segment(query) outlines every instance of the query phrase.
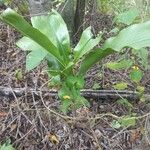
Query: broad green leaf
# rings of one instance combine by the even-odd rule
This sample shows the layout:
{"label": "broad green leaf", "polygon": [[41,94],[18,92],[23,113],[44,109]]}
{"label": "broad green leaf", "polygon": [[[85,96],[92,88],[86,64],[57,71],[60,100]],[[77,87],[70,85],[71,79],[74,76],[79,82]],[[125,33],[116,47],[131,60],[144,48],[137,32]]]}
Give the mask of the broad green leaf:
{"label": "broad green leaf", "polygon": [[81,58],[82,58],[82,56],[86,54],[92,49],[100,42],[102,34],[100,32],[99,34],[94,40],[93,35],[91,31],[91,27],[88,27],[87,29],[83,31],[81,38],[79,42],[74,49],[75,56],[74,60],[75,59],[74,61],[76,62],[77,61]]}
{"label": "broad green leaf", "polygon": [[46,57],[47,53],[48,52],[42,51],[40,50],[42,49],[38,49],[35,51],[31,51],[26,57],[26,70],[29,71],[33,69],[38,66],[45,57]]}
{"label": "broad green leaf", "polygon": [[139,12],[137,8],[132,8],[127,11],[120,14],[115,17],[114,21],[118,23],[122,23],[128,25],[132,24],[135,19],[139,16]]}
{"label": "broad green leaf", "polygon": [[136,124],[136,117],[132,117],[126,116],[124,117],[123,117],[118,120],[122,127],[126,127],[135,126]]}
{"label": "broad green leaf", "polygon": [[115,52],[116,51],[114,51],[110,49],[103,50],[103,49],[98,48],[94,50],[87,55],[85,57],[81,63],[79,71],[79,76],[85,75],[85,74],[89,69],[91,67],[96,63],[99,61],[100,61],[107,56]]}
{"label": "broad green leaf", "polygon": [[37,43],[42,47],[49,53],[55,57],[62,65],[63,63],[60,56],[58,49],[54,45],[45,35],[38,30],[34,28],[21,16],[11,9],[9,8],[7,9],[3,12],[1,16],[2,20],[6,22],[14,27],[24,35],[28,37]]}
{"label": "broad green leaf", "polygon": [[127,89],[128,85],[128,83],[124,82],[120,82],[118,83],[114,85],[113,84],[114,89],[120,90],[124,90]]}
{"label": "broad green leaf", "polygon": [[49,20],[51,28],[52,29],[53,27],[53,33],[54,31],[56,35],[58,40],[60,43],[61,44],[63,45],[64,49],[67,53],[67,54],[71,52],[70,43],[70,39],[69,34],[66,23],[64,21],[60,14],[58,13],[54,10],[53,10],[50,16],[50,20]]}
{"label": "broad green leaf", "polygon": [[120,32],[117,36],[109,38],[104,44],[103,49],[107,49],[110,48],[114,50],[119,52],[120,50],[121,52],[122,48],[127,47],[131,47],[135,49],[140,49],[144,47],[149,47],[150,45],[150,21],[146,21],[148,22],[132,25],[126,28],[121,31]]}
{"label": "broad green leaf", "polygon": [[143,76],[143,72],[139,69],[135,68],[137,69],[132,69],[132,70],[129,75],[131,80],[136,83],[140,82]]}
{"label": "broad green leaf", "polygon": [[21,38],[21,39],[17,41],[16,45],[22,49],[23,50],[33,51],[27,56],[26,61],[26,68],[28,68],[28,72],[29,71],[35,68],[37,64],[38,65],[39,65],[41,61],[45,58],[48,60],[48,65],[49,69],[54,70],[58,70],[60,67],[61,66],[55,57],[54,57],[50,54],[42,47],[38,44],[29,38],[28,37],[25,37]]}
{"label": "broad green leaf", "polygon": [[70,45],[70,40],[68,31],[67,27],[65,23],[60,15],[60,14],[53,10],[50,14],[46,16],[47,15],[41,16],[35,16],[31,18],[32,25],[48,37],[51,42],[58,48],[60,53],[63,57],[64,62],[65,61],[69,59],[69,55],[71,50]]}
{"label": "broad green leaf", "polygon": [[50,13],[49,15],[45,15],[35,16],[31,17],[31,22],[33,27],[37,29],[41,32],[48,37],[48,39],[56,46],[54,47],[58,47],[57,39],[55,38],[57,38],[55,33],[51,28],[49,20],[50,20]]}
{"label": "broad green leaf", "polygon": [[128,60],[122,60],[118,62],[117,61],[115,62],[110,62],[105,64],[106,67],[113,70],[118,70],[127,69],[131,67],[133,63],[131,59],[126,59]]}
{"label": "broad green leaf", "polygon": [[42,52],[43,48],[38,44],[29,38],[27,37],[22,37],[21,39],[16,42],[16,45],[24,51],[33,51],[39,49],[41,49]]}

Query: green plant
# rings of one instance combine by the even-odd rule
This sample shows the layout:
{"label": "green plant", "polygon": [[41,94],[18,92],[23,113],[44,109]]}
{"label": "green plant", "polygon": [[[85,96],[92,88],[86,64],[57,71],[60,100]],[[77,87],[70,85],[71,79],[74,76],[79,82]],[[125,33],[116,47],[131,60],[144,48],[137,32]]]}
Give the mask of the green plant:
{"label": "green plant", "polygon": [[15,150],[12,145],[11,143],[10,145],[10,140],[6,141],[4,144],[0,144],[0,150]]}
{"label": "green plant", "polygon": [[14,75],[17,80],[17,81],[21,81],[23,78],[23,74],[21,69],[16,69]]}
{"label": "green plant", "polygon": [[[122,56],[121,61],[120,58],[116,61],[110,62],[104,65],[106,67],[112,70],[128,70],[129,74],[128,74],[135,87],[135,88],[139,94],[143,95],[144,91],[142,90],[139,90],[140,85],[140,81],[141,81],[144,75],[144,71],[149,69],[150,67],[149,63],[148,62],[148,55],[149,57],[148,49],[144,48],[137,49],[131,48],[130,47],[130,51],[128,53],[124,53]],[[115,17],[114,21],[117,25],[117,32],[119,32],[123,26],[127,26],[134,23],[132,22],[135,22],[136,18],[139,17],[139,13],[137,9],[136,8],[132,8],[132,9],[122,13]],[[116,89],[126,89],[124,88],[128,87],[123,84],[118,83],[118,84],[113,87]],[[132,38],[132,37],[133,36],[129,37]],[[139,44],[141,44],[140,41]],[[115,30],[116,31],[116,27]],[[112,30],[114,31],[114,29]],[[141,88],[143,89],[143,87]]]}
{"label": "green plant", "polygon": [[[86,73],[93,65],[107,56],[113,53],[117,52],[121,52],[124,47],[131,47],[137,50],[146,47],[150,46],[150,21],[144,22],[146,23],[136,24],[128,27],[119,32],[119,34],[106,40],[101,48],[94,48],[100,42],[102,34],[101,33],[96,36],[96,38],[93,38],[93,34],[91,32],[91,28],[89,27],[83,31],[82,35],[79,42],[75,47],[76,48],[71,48],[70,44],[70,40],[67,28],[61,16],[54,9],[50,14],[46,16],[37,16],[31,17],[31,22],[32,26],[13,10],[9,8],[1,14],[1,19],[14,27],[25,36],[19,40],[16,44],[23,50],[29,50],[30,52],[26,58],[26,69],[29,71],[33,69],[40,64],[43,59],[46,59],[48,63],[48,73],[54,78],[51,78],[57,82],[53,83],[59,83],[60,88],[58,94],[62,102],[61,109],[65,114],[69,110],[75,109],[85,105],[89,106],[88,102],[85,98],[80,95],[80,91],[84,86],[84,77]],[[79,69],[76,68],[79,67]]]}
{"label": "green plant", "polygon": [[118,129],[122,127],[125,128],[132,126],[135,126],[136,124],[136,120],[137,122],[138,117],[124,116],[123,117],[116,119],[118,120],[113,120],[111,126],[116,129]]}

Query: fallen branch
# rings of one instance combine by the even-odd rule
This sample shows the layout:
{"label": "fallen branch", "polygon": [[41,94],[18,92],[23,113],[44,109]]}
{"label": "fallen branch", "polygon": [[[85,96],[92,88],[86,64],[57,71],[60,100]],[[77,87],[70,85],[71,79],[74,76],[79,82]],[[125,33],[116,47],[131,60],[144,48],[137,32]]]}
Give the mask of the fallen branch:
{"label": "fallen branch", "polygon": [[[87,98],[104,99],[109,99],[126,98],[131,100],[135,100],[139,99],[139,94],[137,92],[124,90],[125,91],[109,90],[96,90],[88,89],[85,89],[81,90],[82,97],[83,96]],[[57,90],[53,89],[50,90],[46,89],[41,90],[43,91],[37,90],[36,90],[29,88],[14,88],[4,87],[0,87],[0,96],[8,97],[13,96],[14,93],[17,97],[20,97],[26,94],[31,94],[31,93],[37,96],[41,95],[40,94],[41,91],[42,93],[42,94],[46,95],[50,95],[52,97],[56,97],[57,95]],[[148,94],[149,98],[150,98],[150,97]]]}

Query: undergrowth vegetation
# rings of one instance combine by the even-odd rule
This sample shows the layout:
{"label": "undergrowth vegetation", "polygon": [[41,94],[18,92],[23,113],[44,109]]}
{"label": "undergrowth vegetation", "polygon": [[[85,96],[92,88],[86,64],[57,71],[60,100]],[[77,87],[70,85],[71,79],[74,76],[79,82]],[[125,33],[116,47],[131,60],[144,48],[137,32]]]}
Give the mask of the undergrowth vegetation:
{"label": "undergrowth vegetation", "polygon": [[[89,27],[84,30],[76,46],[70,36],[65,22],[60,14],[56,10],[52,10],[48,15],[34,16],[27,20],[22,16],[19,14],[26,14],[29,10],[24,3],[21,7],[15,7],[14,10],[9,8],[4,11],[0,16],[0,20],[16,29],[18,31],[23,35],[15,44],[26,53],[26,70],[25,74],[29,74],[37,71],[41,67],[37,67],[44,62],[44,68],[46,61],[47,65],[44,69],[44,73],[46,72],[46,78],[36,87],[40,87],[47,86],[46,90],[56,89],[58,92],[59,101],[56,105],[52,106],[48,96],[43,98],[43,93],[35,100],[33,95],[34,104],[29,107],[29,109],[24,107],[23,101],[18,100],[21,106],[19,111],[13,106],[15,115],[29,111],[29,117],[34,120],[33,122],[40,123],[36,120],[38,116],[44,127],[41,138],[43,142],[46,138],[54,145],[59,145],[61,140],[58,138],[56,133],[50,132],[46,129],[52,128],[58,128],[55,126],[51,126],[51,118],[49,119],[50,123],[47,123],[48,128],[45,127],[47,120],[43,117],[50,115],[55,118],[54,123],[59,122],[57,117],[59,117],[74,130],[73,126],[79,125],[79,128],[89,128],[92,132],[94,126],[101,126],[102,123],[105,127],[106,120],[113,132],[116,132],[116,138],[120,133],[118,132],[121,128],[121,132],[125,129],[137,129],[140,123],[140,127],[141,135],[147,136],[149,133],[149,126],[145,120],[145,127],[142,121],[150,116],[148,103],[145,98],[145,94],[146,86],[142,82],[146,74],[150,70],[149,57],[150,37],[149,2],[145,0],[129,0],[125,1],[121,0],[102,0],[99,6],[102,12],[108,14],[113,12],[115,16],[113,20],[113,28],[109,33],[110,36],[106,38],[103,32],[100,31],[97,35],[93,34],[92,27]],[[94,106],[95,100],[94,98],[89,100],[82,96],[81,90],[86,87],[86,79],[87,73],[92,67],[100,64],[101,69],[98,75],[102,79],[104,69],[114,76],[118,73],[121,77],[121,79],[116,78],[115,82],[110,82],[112,85],[109,84],[109,78],[106,82],[119,98],[115,102],[108,98],[108,102],[95,101],[98,106]],[[20,140],[13,142],[19,137],[10,136],[10,130],[7,135],[3,131],[5,137],[0,143],[0,150],[14,150],[14,147],[17,148],[16,144]],[[23,130],[24,127],[21,125],[17,127],[19,121],[17,122],[13,122],[13,117],[10,119],[8,114],[3,126],[10,126],[12,133],[19,129]],[[13,76],[17,82],[24,82],[24,70],[20,67],[14,69]],[[121,96],[118,92],[128,92],[131,94],[137,94],[138,99],[138,103],[132,99],[130,100]],[[94,81],[95,83],[91,90],[94,91],[98,91],[101,87],[100,83]],[[12,0],[2,0],[0,3],[4,3],[7,7],[14,5]],[[28,134],[28,129],[20,133],[19,138],[27,140],[23,133],[24,132]],[[103,61],[103,59],[112,57],[116,57],[114,59]],[[33,111],[37,111],[36,117],[30,114]],[[53,2],[60,3],[65,2],[62,0],[58,1],[56,0]],[[123,79],[122,71],[126,75],[126,79]],[[65,137],[69,139],[65,134],[72,134],[66,130],[68,133],[64,132]],[[42,109],[41,102],[47,110]],[[43,124],[41,120],[44,118],[46,120]],[[113,103],[112,105],[108,105],[109,101]],[[64,123],[60,121],[60,127]],[[36,128],[37,132],[39,128],[38,124]],[[45,128],[48,132],[45,136]],[[85,126],[80,125],[82,121]],[[134,132],[131,136],[136,136]],[[101,122],[104,117],[104,123]],[[43,74],[41,78],[45,78]],[[37,102],[39,106],[35,106]],[[7,119],[11,121],[7,123]],[[54,110],[59,107],[59,110]],[[147,115],[143,113],[148,112]],[[83,117],[81,111],[83,111]],[[41,119],[41,113],[43,118]],[[132,91],[127,90],[132,89]],[[90,103],[92,99],[92,104]]]}
{"label": "undergrowth vegetation", "polygon": [[103,12],[104,13],[111,14],[109,13],[117,15],[124,12],[125,11],[129,10],[131,8],[135,7],[139,10],[140,14],[139,14],[143,21],[148,20],[150,15],[150,2],[147,0],[125,0],[127,1],[121,0],[97,0],[99,5],[97,6],[99,6],[99,10]]}
{"label": "undergrowth vegetation", "polygon": [[10,140],[7,140],[4,144],[0,144],[0,150],[15,150],[15,149],[12,145]]}
{"label": "undergrowth vegetation", "polygon": [[[117,61],[111,61],[103,65],[106,67],[114,71],[124,70],[128,70],[128,75],[131,81],[134,85],[134,88],[142,95],[144,92],[144,87],[140,85],[140,81],[141,81],[144,75],[144,72],[149,70],[150,69],[149,60],[149,52],[147,48],[142,48],[137,50],[132,48],[131,48],[126,51],[127,52],[122,53]],[[136,8],[134,7],[130,9],[129,10],[122,13],[121,13],[114,18],[114,22],[116,25],[116,27],[110,31],[111,33],[116,34],[123,28],[128,26],[134,23],[142,22],[142,20],[140,16],[140,11]],[[120,82],[113,85],[114,89],[121,90],[127,89],[129,83],[125,82]],[[143,98],[142,96],[141,99]]]}
{"label": "undergrowth vegetation", "polygon": [[[52,85],[60,88],[58,94],[61,101],[61,109],[65,114],[70,110],[77,109],[84,105],[89,107],[89,103],[84,97],[80,95],[80,91],[84,86],[85,81],[84,78],[87,71],[95,64],[100,61],[107,56],[114,53],[122,53],[122,58],[116,62],[110,62],[106,64],[106,68],[107,67],[114,70],[123,69],[130,69],[129,77],[135,84],[139,92],[143,93],[144,89],[139,84],[143,76],[143,71],[140,69],[139,64],[148,69],[148,52],[145,48],[150,46],[150,21],[142,23],[131,25],[134,20],[138,17],[138,13],[136,9],[134,9],[119,15],[115,19],[116,22],[125,24],[125,26],[120,26],[116,29],[112,31],[116,34],[116,36],[108,38],[100,48],[96,47],[102,39],[102,34],[101,32],[94,38],[90,27],[84,30],[80,39],[78,43],[75,47],[71,47],[69,34],[65,23],[62,18],[60,14],[54,10],[46,16],[37,16],[31,17],[31,22],[32,26],[21,16],[11,9],[9,8],[3,12],[1,16],[1,19],[14,27],[25,36],[16,43],[18,47],[25,51],[30,51],[26,58],[26,68],[28,72],[38,66],[44,59],[48,61],[48,68],[47,70],[51,79]],[[124,89],[127,87],[127,83],[122,82],[114,86],[117,89]],[[131,53],[131,57],[126,59],[126,51],[125,47],[130,47]]]}

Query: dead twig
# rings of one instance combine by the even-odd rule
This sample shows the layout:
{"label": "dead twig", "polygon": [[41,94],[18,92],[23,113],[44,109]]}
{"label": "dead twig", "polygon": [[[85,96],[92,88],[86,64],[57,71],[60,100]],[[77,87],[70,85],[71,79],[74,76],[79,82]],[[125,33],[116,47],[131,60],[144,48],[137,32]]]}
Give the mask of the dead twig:
{"label": "dead twig", "polygon": [[[131,100],[135,100],[139,99],[139,96],[137,92],[124,90],[125,91],[108,90],[96,90],[88,89],[84,89],[82,90],[81,91],[81,95],[87,98],[102,99],[109,99],[126,98]],[[54,89],[43,89],[37,90],[29,88],[14,88],[12,89],[8,87],[2,87],[1,85],[0,90],[0,96],[10,97],[14,95],[14,92],[16,97],[20,97],[24,95],[25,95],[25,93],[31,94],[32,92],[35,95],[40,97],[40,93],[45,94],[47,94],[53,97],[57,97],[57,93],[58,91]],[[150,95],[146,95],[144,96],[150,98]]]}

